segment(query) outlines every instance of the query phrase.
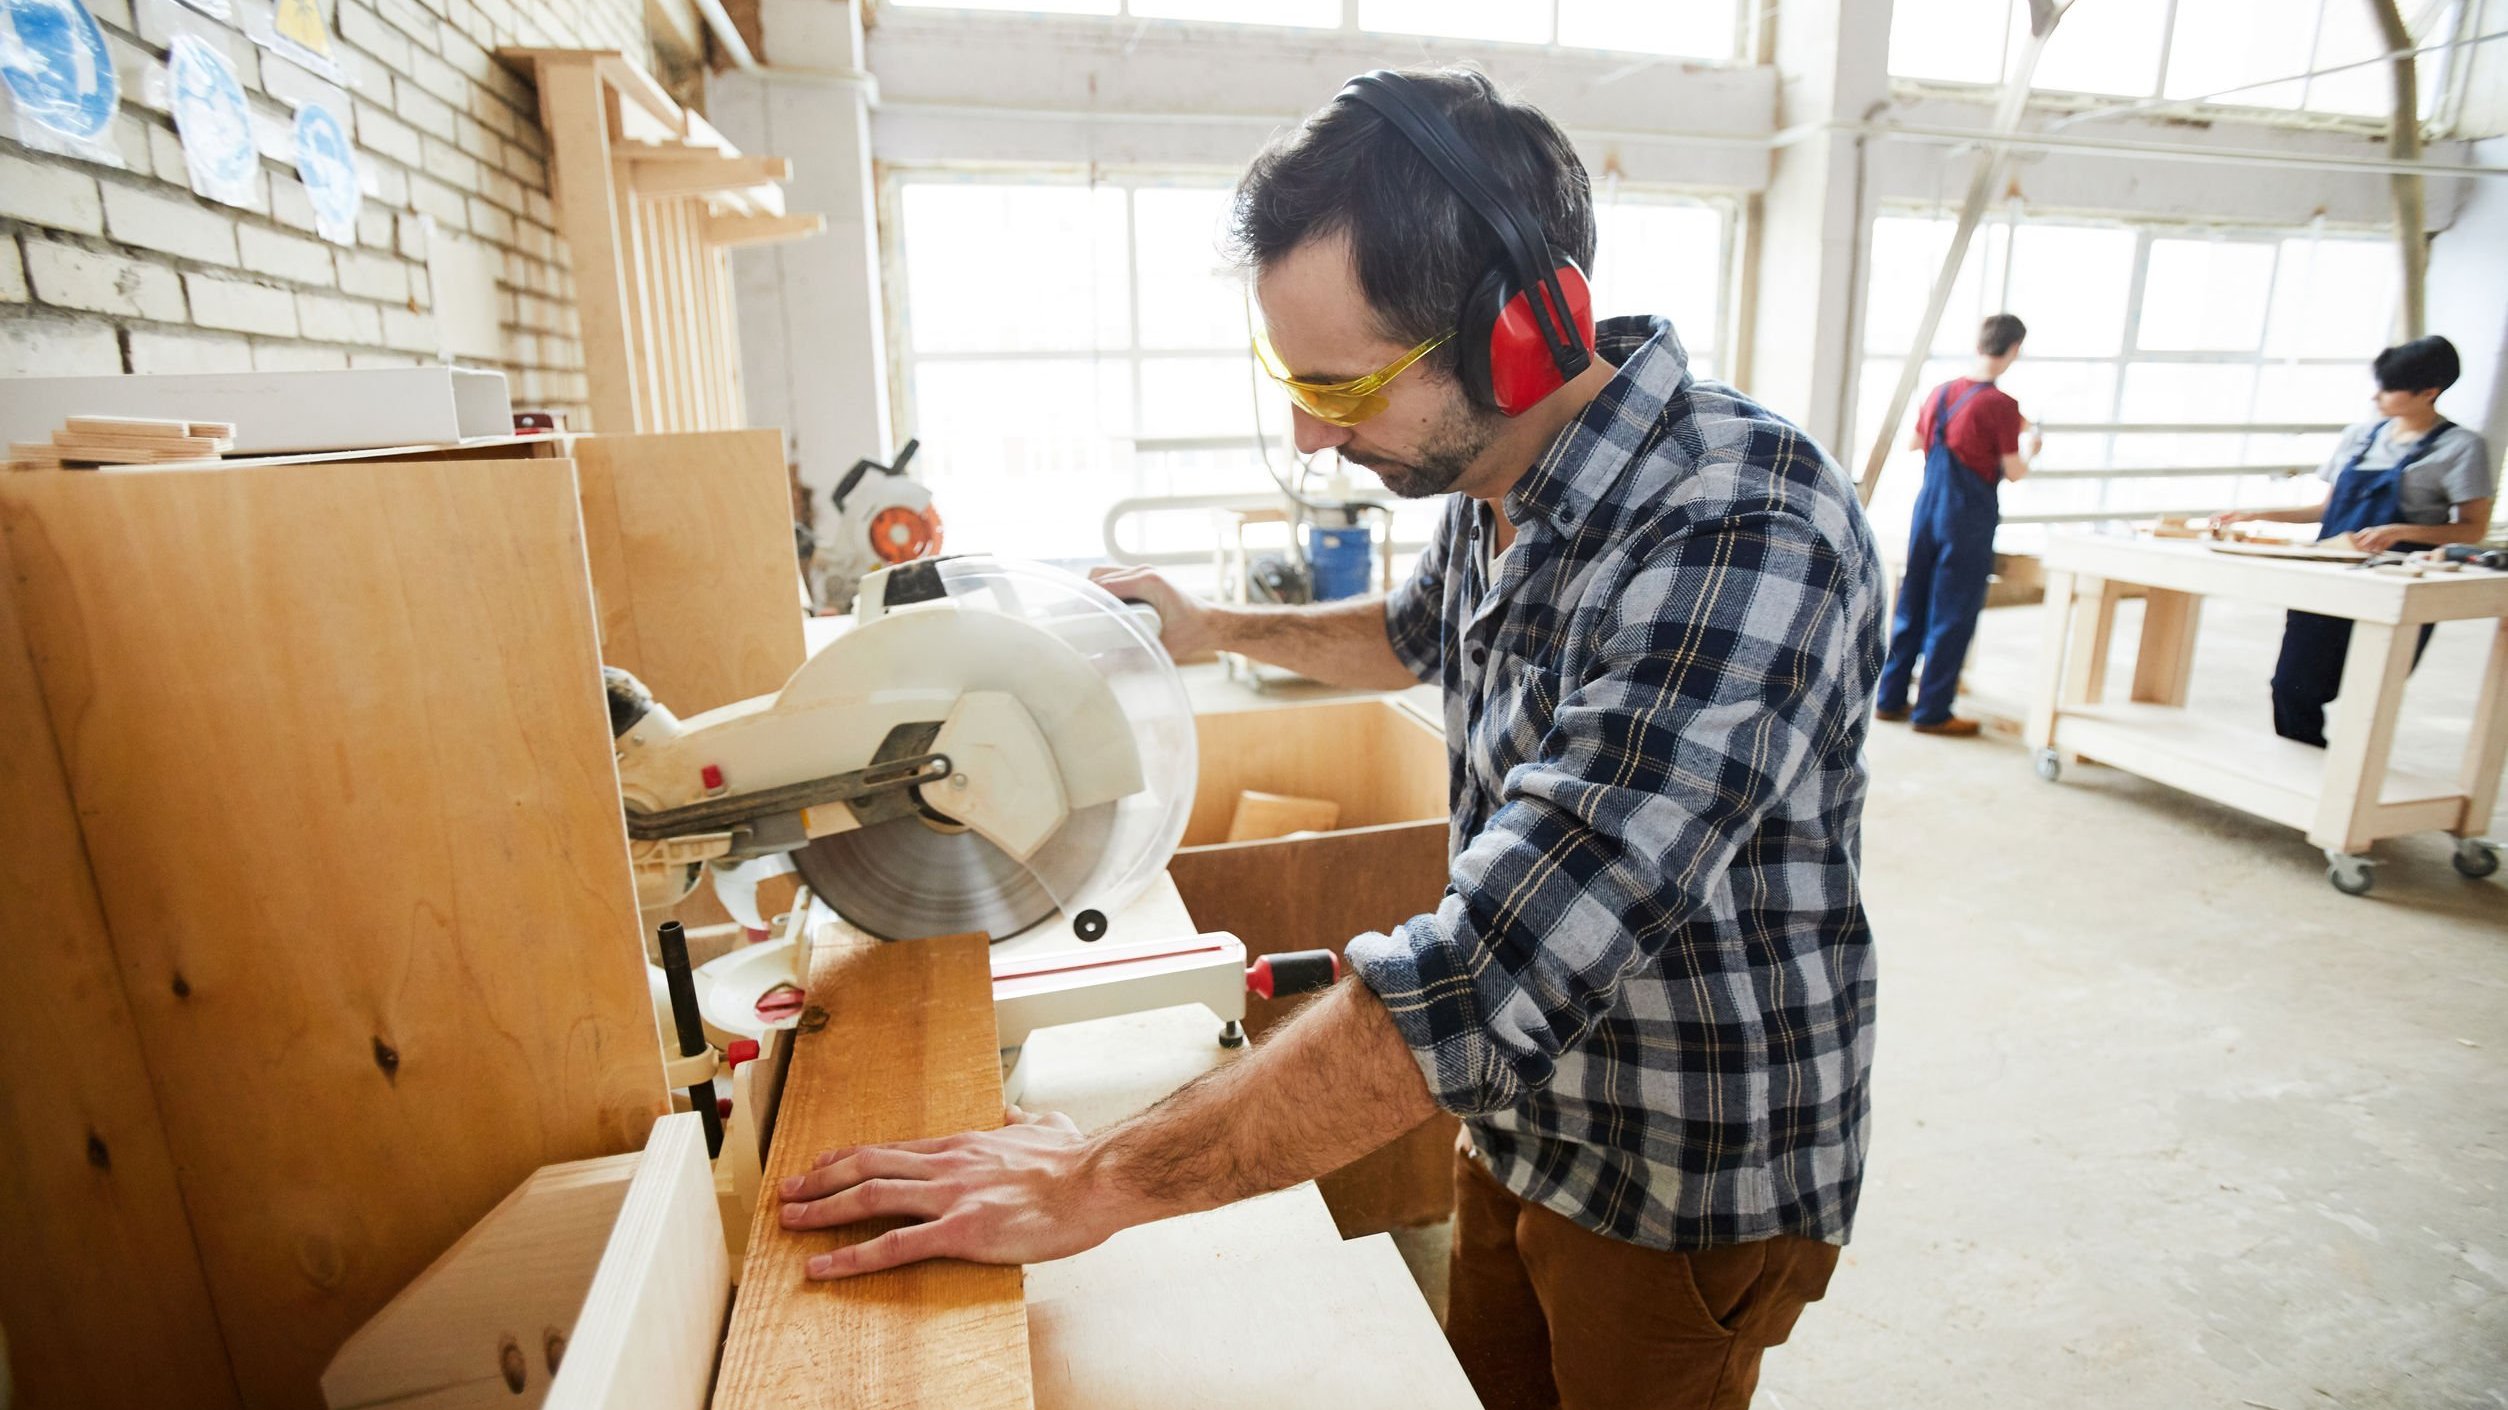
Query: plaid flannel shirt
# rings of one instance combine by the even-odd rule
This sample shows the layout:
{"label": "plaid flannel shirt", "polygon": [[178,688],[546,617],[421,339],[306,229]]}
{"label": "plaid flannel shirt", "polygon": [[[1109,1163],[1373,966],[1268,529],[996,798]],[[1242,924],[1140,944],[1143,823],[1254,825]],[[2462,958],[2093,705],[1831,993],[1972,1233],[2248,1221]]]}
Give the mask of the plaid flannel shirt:
{"label": "plaid flannel shirt", "polygon": [[1669,322],[1631,317],[1604,323],[1596,343],[1619,373],[1507,495],[1517,537],[1487,582],[1488,506],[1456,495],[1412,576],[1386,602],[1388,639],[1416,676],[1444,687],[1453,823],[1450,887],[1435,911],[1348,945],[1353,970],[1383,1001],[1441,1106],[1460,1115],[1492,1175],[1521,1197],[1607,1235],[1649,1247],[1690,1250],[1790,1234],[1842,1244],[1852,1222],[1866,1150],[1875,964],[1857,876],[1865,739],[1883,645],[1879,557],[1850,482],[1808,435],[1724,385],[1694,380]]}

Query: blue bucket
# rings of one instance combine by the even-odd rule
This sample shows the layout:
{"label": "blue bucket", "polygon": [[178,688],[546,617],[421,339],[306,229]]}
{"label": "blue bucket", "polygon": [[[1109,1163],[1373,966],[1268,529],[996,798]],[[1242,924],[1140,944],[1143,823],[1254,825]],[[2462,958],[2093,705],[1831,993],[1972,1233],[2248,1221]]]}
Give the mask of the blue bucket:
{"label": "blue bucket", "polygon": [[1370,591],[1373,550],[1372,529],[1366,525],[1334,526],[1307,524],[1306,550],[1312,573],[1313,599],[1319,602],[1357,597]]}

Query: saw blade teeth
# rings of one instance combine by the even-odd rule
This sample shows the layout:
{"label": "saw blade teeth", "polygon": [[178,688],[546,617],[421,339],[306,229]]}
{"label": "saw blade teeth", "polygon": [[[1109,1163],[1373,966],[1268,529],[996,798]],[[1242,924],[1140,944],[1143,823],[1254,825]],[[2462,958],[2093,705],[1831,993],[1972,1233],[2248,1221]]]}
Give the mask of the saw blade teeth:
{"label": "saw blade teeth", "polygon": [[911,816],[819,838],[791,854],[804,881],[846,921],[879,938],[897,940],[982,932],[998,942],[1026,930],[1056,913],[1056,901],[1025,867],[973,831],[943,831]]}

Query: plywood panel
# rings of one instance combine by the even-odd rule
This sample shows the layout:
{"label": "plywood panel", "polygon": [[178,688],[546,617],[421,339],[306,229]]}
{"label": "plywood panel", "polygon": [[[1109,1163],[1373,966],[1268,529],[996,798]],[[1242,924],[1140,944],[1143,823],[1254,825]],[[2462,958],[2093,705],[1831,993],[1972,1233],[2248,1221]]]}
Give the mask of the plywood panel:
{"label": "plywood panel", "polygon": [[17,583],[4,538],[0,538],[0,739],[0,894],[8,898],[8,936],[0,944],[0,1269],[0,1325],[8,1328],[9,1375],[20,1405],[98,1407],[233,1406],[237,1400],[79,829],[17,610]]}
{"label": "plywood panel", "polygon": [[1389,701],[1369,699],[1198,715],[1196,719],[1200,767],[1196,804],[1183,841],[1190,846],[1225,840],[1239,793],[1250,790],[1339,802],[1342,827],[1364,827],[1426,819],[1444,820],[1448,812],[1446,751],[1441,737]]}
{"label": "plywood panel", "polygon": [[537,1166],[638,1148],[665,1105],[597,666],[572,462],[543,459],[8,476],[0,485],[0,516],[21,574],[26,628],[237,1383],[254,1406],[315,1406],[320,1369],[342,1340]]}
{"label": "plywood panel", "polygon": [[[717,1410],[794,1406],[976,1409],[1031,1406],[1027,1325],[1020,1269],[938,1260],[838,1282],[812,1283],[803,1274],[807,1258],[826,1249],[869,1239],[890,1226],[876,1221],[831,1231],[789,1232],[780,1227],[778,1199],[760,1200],[717,1381]],[[870,1142],[907,1140],[1000,1124],[1001,1096],[987,944],[975,935],[895,943],[848,940],[825,931],[813,954],[808,1006],[796,1034],[764,1184],[769,1192],[826,1149]]]}
{"label": "plywood panel", "polygon": [[752,430],[587,438],[578,441],[586,533],[601,624],[603,661],[635,674],[679,717],[780,689],[805,656],[790,491],[779,431]]}
{"label": "plywood panel", "polygon": [[[1197,928],[1233,932],[1245,942],[1250,958],[1289,950],[1328,948],[1339,954],[1354,935],[1389,929],[1414,916],[1435,909],[1447,880],[1447,824],[1440,821],[1368,828],[1318,836],[1181,849],[1168,868]],[[1440,1114],[1416,1130],[1318,1182],[1345,1237],[1432,1222],[1450,1213],[1454,1119]],[[1290,1004],[1250,1002],[1245,1027],[1256,1039],[1294,1010]]]}

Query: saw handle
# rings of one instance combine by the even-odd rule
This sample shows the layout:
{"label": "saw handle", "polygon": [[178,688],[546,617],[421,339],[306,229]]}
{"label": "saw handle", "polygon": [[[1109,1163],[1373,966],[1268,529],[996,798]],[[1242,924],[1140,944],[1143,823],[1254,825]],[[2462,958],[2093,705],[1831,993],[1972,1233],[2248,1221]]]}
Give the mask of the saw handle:
{"label": "saw handle", "polygon": [[[656,936],[669,992],[680,1056],[694,1057],[707,1051],[683,926],[676,919],[661,923]],[[700,1115],[707,1140],[709,1160],[720,1155],[723,1137],[722,1119],[715,1097],[712,1078],[707,1078],[686,1088],[692,1109]]]}
{"label": "saw handle", "polygon": [[1247,991],[1265,999],[1274,999],[1327,989],[1340,978],[1341,969],[1339,956],[1329,949],[1314,949],[1269,955],[1258,958],[1246,972]]}

